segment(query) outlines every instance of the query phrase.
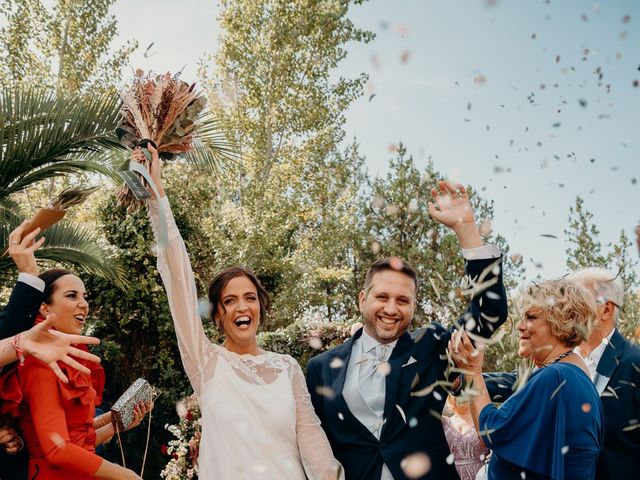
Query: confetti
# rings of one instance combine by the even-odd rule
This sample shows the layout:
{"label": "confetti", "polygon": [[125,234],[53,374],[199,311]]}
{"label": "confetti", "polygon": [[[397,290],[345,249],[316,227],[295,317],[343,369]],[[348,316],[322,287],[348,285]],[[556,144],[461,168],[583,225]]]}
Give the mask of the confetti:
{"label": "confetti", "polygon": [[586,403],[586,402],[582,404],[581,408],[584,413],[588,413],[591,411],[592,407],[590,403]]}
{"label": "confetti", "polygon": [[330,362],[330,368],[331,368],[335,369],[340,368],[344,365],[344,361],[340,358],[336,357]]}
{"label": "confetti", "polygon": [[481,224],[479,227],[479,232],[482,237],[487,237],[491,235],[492,231],[492,225],[490,219],[485,219]]}
{"label": "confetti", "polygon": [[331,387],[321,385],[316,387],[316,393],[321,396],[331,399],[335,398],[335,393]]}
{"label": "confetti", "polygon": [[312,349],[317,350],[319,350],[323,348],[323,343],[322,341],[319,337],[313,336],[309,338],[309,345]]}
{"label": "confetti", "polygon": [[401,271],[402,270],[404,265],[402,260],[398,257],[394,256],[389,260],[389,264],[391,268],[397,271]]}
{"label": "confetti", "polygon": [[[559,392],[566,383],[566,380],[563,380],[560,384],[552,393],[549,399],[549,400],[553,399],[555,395]],[[583,409],[584,411],[584,407],[583,405]]]}
{"label": "confetti", "polygon": [[427,474],[431,468],[431,462],[429,457],[426,453],[420,452],[416,452],[406,457],[401,461],[400,465],[403,472],[409,479],[417,479]]}
{"label": "confetti", "polygon": [[391,372],[391,367],[389,363],[390,362],[382,361],[384,362],[380,362],[376,368],[376,372],[381,375],[386,376],[388,376]]}
{"label": "confetti", "polygon": [[486,77],[483,75],[479,75],[474,78],[474,83],[477,85],[485,85],[486,83]]}
{"label": "confetti", "polygon": [[406,416],[404,411],[397,403],[395,406],[403,420],[405,424],[407,423]]}

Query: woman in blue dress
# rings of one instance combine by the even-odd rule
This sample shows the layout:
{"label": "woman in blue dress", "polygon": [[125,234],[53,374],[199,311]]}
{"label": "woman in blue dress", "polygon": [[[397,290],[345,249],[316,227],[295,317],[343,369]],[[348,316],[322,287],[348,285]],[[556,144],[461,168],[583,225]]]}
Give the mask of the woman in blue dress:
{"label": "woman in blue dress", "polygon": [[452,338],[449,348],[456,365],[465,371],[465,384],[470,385],[471,409],[475,426],[485,443],[492,451],[488,475],[490,479],[507,480],[514,479],[593,480],[598,456],[603,440],[603,411],[598,394],[589,377],[587,368],[582,359],[573,349],[587,338],[595,320],[596,305],[588,293],[581,287],[567,280],[552,280],[530,287],[520,298],[518,304],[523,315],[517,325],[520,337],[518,355],[524,358],[530,358],[537,367],[524,386],[498,408],[492,404],[482,375],[483,348],[476,349],[464,331]]}

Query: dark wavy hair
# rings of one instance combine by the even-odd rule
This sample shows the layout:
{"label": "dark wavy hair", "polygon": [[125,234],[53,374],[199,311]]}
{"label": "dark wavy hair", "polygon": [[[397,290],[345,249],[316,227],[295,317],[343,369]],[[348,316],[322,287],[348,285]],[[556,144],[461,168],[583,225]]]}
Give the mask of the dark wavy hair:
{"label": "dark wavy hair", "polygon": [[372,287],[375,274],[384,271],[397,271],[407,276],[413,280],[416,295],[419,289],[419,280],[417,272],[412,265],[398,257],[387,257],[378,260],[370,266],[366,274],[366,275],[363,289],[367,297]]}
{"label": "dark wavy hair", "polygon": [[240,266],[232,266],[223,270],[216,275],[210,283],[208,290],[208,298],[210,302],[210,318],[216,325],[220,331],[223,331],[222,324],[216,320],[215,315],[219,305],[226,315],[226,310],[224,306],[220,301],[221,294],[226,285],[234,278],[245,276],[253,283],[256,289],[260,307],[260,321],[265,323],[271,308],[271,301],[268,293],[251,269]]}
{"label": "dark wavy hair", "polygon": [[53,269],[42,272],[39,276],[45,283],[45,288],[43,294],[43,303],[51,304],[51,298],[55,290],[57,280],[63,276],[70,275],[75,275],[74,273],[68,270],[62,269]]}

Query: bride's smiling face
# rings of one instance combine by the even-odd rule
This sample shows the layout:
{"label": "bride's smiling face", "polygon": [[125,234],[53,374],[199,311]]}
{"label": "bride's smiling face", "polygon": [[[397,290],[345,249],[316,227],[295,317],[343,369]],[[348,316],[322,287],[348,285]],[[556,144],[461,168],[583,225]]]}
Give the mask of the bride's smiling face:
{"label": "bride's smiling face", "polygon": [[255,340],[260,321],[260,303],[256,286],[248,277],[243,275],[231,279],[222,290],[216,313],[216,322],[222,327],[227,340],[236,343],[244,343]]}

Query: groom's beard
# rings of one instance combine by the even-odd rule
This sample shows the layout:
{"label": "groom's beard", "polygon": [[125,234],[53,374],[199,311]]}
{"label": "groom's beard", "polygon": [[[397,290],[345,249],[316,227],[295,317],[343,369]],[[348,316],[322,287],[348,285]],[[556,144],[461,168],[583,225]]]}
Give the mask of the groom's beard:
{"label": "groom's beard", "polygon": [[406,320],[399,315],[391,317],[386,317],[382,312],[364,312],[363,317],[366,332],[380,343],[390,343],[402,336],[410,325],[411,320]]}

